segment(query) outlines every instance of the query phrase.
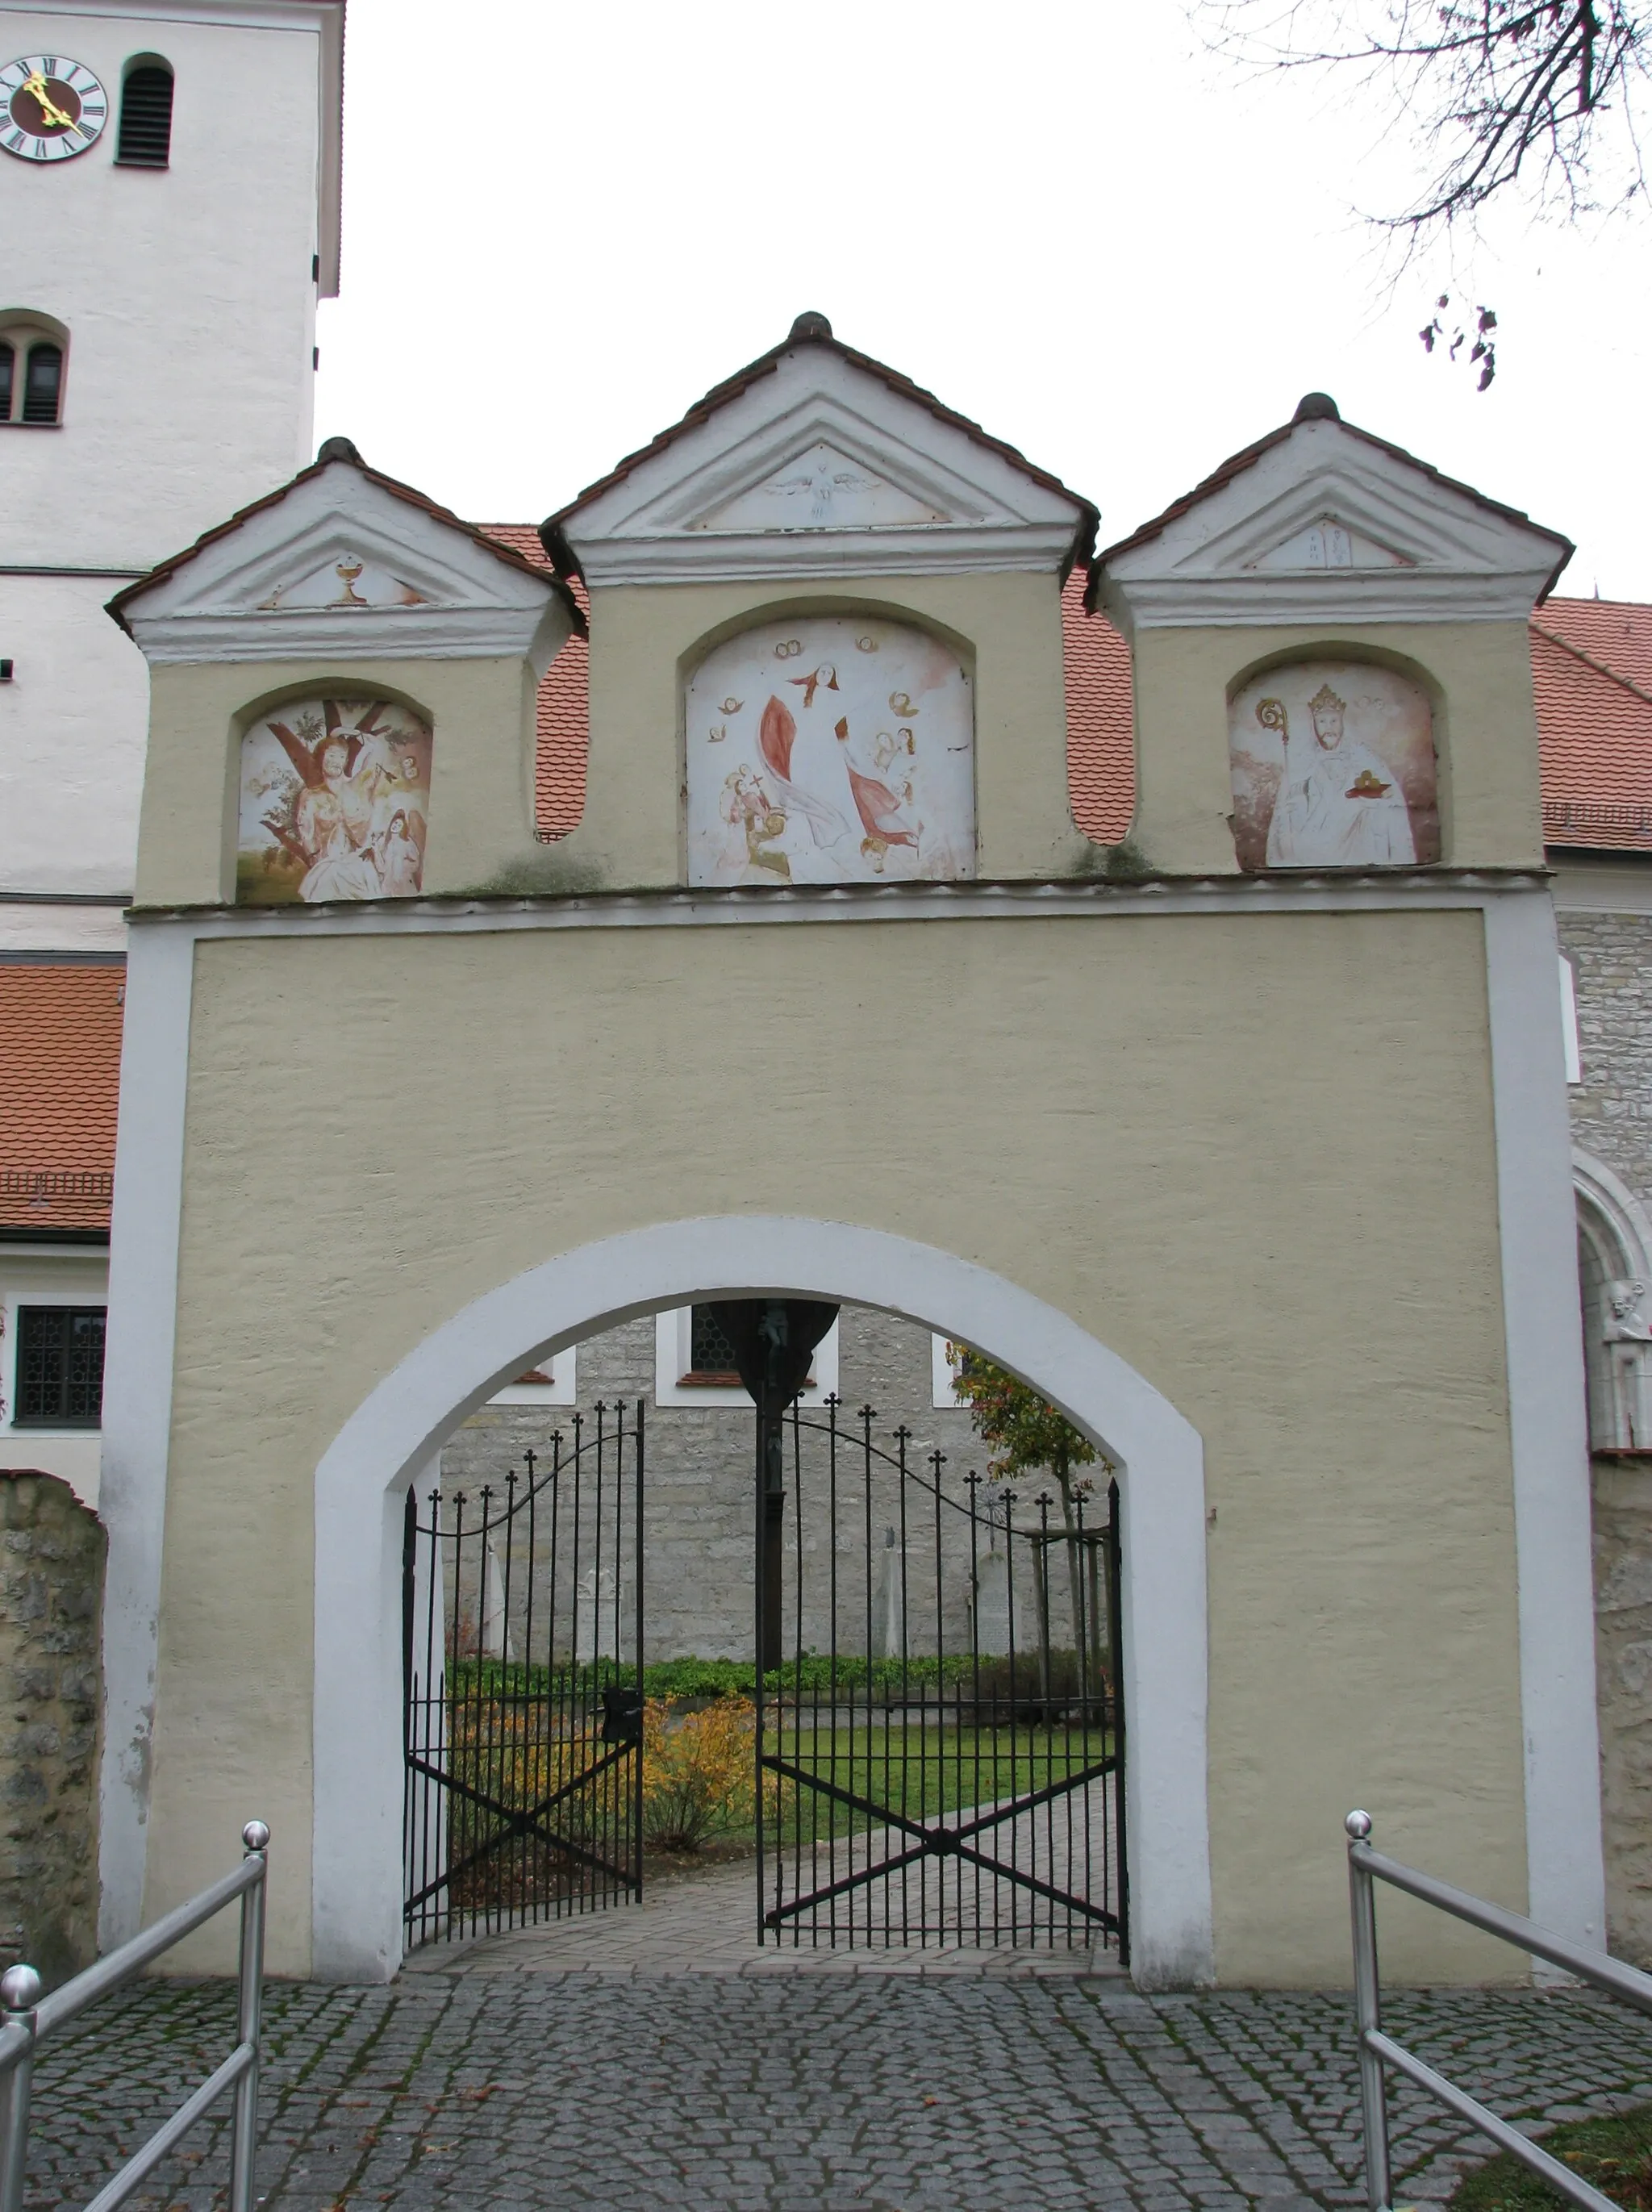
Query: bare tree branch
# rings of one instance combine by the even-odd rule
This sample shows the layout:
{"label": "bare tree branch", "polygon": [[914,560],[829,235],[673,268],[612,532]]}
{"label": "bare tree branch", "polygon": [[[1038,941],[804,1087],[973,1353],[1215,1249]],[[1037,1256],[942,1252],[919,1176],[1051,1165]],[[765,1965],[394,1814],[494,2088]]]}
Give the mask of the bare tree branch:
{"label": "bare tree branch", "polygon": [[1278,13],[1277,0],[1200,0],[1218,50],[1260,67],[1348,69],[1372,82],[1413,134],[1425,182],[1407,206],[1371,219],[1413,237],[1475,216],[1498,194],[1523,196],[1540,209],[1571,220],[1587,211],[1620,206],[1646,189],[1635,103],[1643,94],[1652,50],[1652,0],[1301,0]]}

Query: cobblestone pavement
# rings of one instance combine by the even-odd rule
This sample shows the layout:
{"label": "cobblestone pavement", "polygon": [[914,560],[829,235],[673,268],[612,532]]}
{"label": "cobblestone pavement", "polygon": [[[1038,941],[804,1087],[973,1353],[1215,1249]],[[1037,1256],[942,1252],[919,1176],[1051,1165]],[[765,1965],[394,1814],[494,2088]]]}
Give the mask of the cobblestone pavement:
{"label": "cobblestone pavement", "polygon": [[431,1943],[411,1954],[405,1972],[451,1972],[457,1964],[470,1973],[567,1972],[659,1974],[709,1971],[754,1976],[821,1973],[926,1978],[964,1973],[1006,1978],[1121,1974],[1114,1954],[1078,1948],[1013,1948],[932,1943],[928,1947],[834,1949],[805,1942],[759,1947],[755,1937],[756,1899],[753,1863],[748,1859],[688,1877],[652,1875],[641,1904],[575,1916],[480,1939],[464,1947]]}
{"label": "cobblestone pavement", "polygon": [[[261,2183],[266,2203],[311,2212],[445,2207],[803,2212],[1029,2212],[1031,2208],[1352,2205],[1360,2201],[1348,2002],[1341,1995],[1140,1997],[1116,1978],[746,1976],[738,1972],[473,1973],[454,1965],[375,1990],[284,1985],[270,1990]],[[222,1984],[149,1984],[131,1990],[41,2057],[30,2212],[78,2203],[231,2039],[233,1996]],[[1652,2029],[1604,2003],[1573,1994],[1400,1996],[1389,2007],[1393,2028],[1510,2115],[1538,2122],[1652,2097]],[[1402,2084],[1394,2096],[1400,2202],[1449,2194],[1465,2138]],[[192,2212],[222,2202],[228,2136],[221,2125],[137,2202]]]}

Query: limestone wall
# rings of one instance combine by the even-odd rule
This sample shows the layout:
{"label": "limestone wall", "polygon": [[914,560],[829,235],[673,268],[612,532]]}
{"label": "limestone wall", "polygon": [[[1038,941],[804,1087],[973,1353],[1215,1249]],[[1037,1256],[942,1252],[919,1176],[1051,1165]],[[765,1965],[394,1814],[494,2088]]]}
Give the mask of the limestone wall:
{"label": "limestone wall", "polygon": [[4,1699],[4,1727],[0,1737],[0,1962],[27,1959],[53,1986],[94,1957],[97,1909],[96,1786],[100,1680],[99,1627],[106,1547],[103,1525],[56,1476],[27,1470],[0,1470],[0,1694]]}

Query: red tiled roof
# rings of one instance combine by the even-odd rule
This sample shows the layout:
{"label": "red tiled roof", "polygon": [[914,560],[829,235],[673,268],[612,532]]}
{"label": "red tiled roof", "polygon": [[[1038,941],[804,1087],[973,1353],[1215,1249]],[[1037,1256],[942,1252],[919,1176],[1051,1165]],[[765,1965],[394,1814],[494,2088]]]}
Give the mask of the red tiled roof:
{"label": "red tiled roof", "polygon": [[1086,574],[1076,569],[1063,588],[1061,605],[1068,736],[1068,790],[1074,819],[1080,830],[1094,842],[1110,845],[1122,841],[1129,828],[1134,803],[1133,708],[1130,648],[1124,637],[1104,614],[1085,612]]}
{"label": "red tiled roof", "polygon": [[[541,841],[550,842],[569,834],[578,824],[584,807],[588,746],[589,647],[582,628],[568,637],[539,684],[536,702],[538,735],[535,787],[535,830]],[[544,573],[553,573],[536,527],[529,525],[488,524],[478,526],[485,537],[513,548]],[[583,624],[590,602],[583,582],[575,577],[568,581]]]}
{"label": "red tiled roof", "polygon": [[1652,607],[1619,602],[1552,599],[1540,609],[1532,625],[1534,681],[1538,710],[1546,842],[1553,846],[1652,851]]}
{"label": "red tiled roof", "polygon": [[113,963],[47,965],[0,963],[0,1224],[33,1230],[107,1228],[112,1186],[125,984],[125,969]]}

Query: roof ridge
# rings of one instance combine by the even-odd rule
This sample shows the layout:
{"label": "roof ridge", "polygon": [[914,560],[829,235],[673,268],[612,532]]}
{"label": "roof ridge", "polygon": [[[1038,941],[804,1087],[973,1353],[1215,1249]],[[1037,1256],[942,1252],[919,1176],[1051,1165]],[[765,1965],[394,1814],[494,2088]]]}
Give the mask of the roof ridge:
{"label": "roof ridge", "polygon": [[552,585],[564,597],[577,629],[584,627],[584,617],[561,576],[545,569],[416,488],[368,465],[347,440],[325,440],[315,459],[277,487],[230,514],[224,521],[200,534],[191,545],[164,559],[123,588],[106,603],[106,610],[123,629],[127,629],[125,607],[155,584],[175,574],[216,541],[230,534],[252,518],[282,502],[297,488],[334,464],[354,467],[364,478],[464,534],[502,562]]}
{"label": "roof ridge", "polygon": [[1588,667],[1594,672],[1619,685],[1644,703],[1652,706],[1652,693],[1608,665],[1596,659],[1576,646],[1546,628],[1534,616],[1530,620],[1530,628],[1549,642]]}
{"label": "roof ridge", "polygon": [[774,374],[787,353],[803,344],[818,344],[881,381],[898,396],[910,399],[1015,466],[1045,488],[1072,501],[1080,511],[1066,574],[1089,562],[1101,518],[1096,505],[1053,473],[1033,463],[1021,449],[998,437],[902,372],[853,347],[823,330],[800,334],[796,325],[781,342],[716,384],[647,444],[622,457],[610,470],[587,485],[539,526],[542,542],[557,574],[565,577],[580,573],[562,526],[575,513],[746,392],[764,376]]}

